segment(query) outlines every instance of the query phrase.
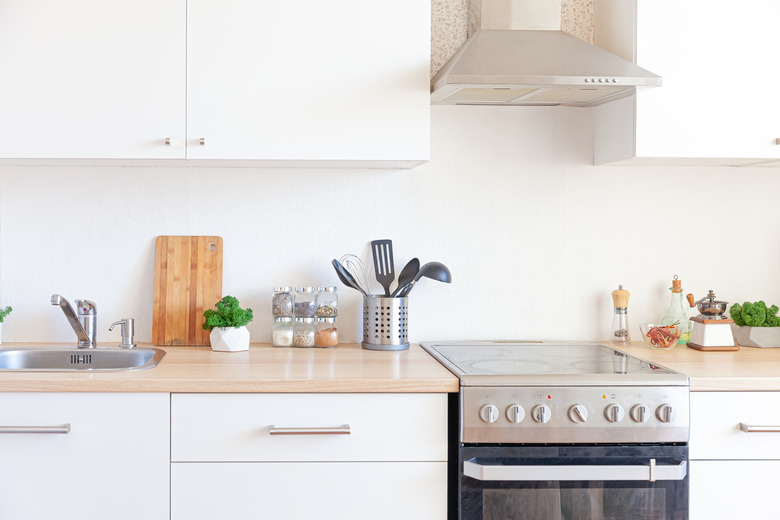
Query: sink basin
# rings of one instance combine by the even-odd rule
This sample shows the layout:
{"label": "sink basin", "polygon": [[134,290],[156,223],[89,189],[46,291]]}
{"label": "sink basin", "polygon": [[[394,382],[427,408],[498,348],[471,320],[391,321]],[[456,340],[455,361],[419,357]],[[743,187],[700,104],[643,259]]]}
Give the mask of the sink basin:
{"label": "sink basin", "polygon": [[166,353],[160,349],[146,348],[123,349],[116,347],[99,347],[90,349],[71,347],[24,347],[22,348],[0,348],[0,371],[63,371],[67,372],[78,371],[130,371],[147,369],[156,366]]}

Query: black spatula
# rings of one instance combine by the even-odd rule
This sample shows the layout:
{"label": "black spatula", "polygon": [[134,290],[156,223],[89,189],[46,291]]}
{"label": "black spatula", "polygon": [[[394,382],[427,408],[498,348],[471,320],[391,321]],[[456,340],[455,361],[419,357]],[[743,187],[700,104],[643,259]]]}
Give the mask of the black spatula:
{"label": "black spatula", "polygon": [[375,270],[376,279],[385,290],[385,297],[390,297],[390,286],[395,278],[392,242],[389,238],[382,240],[375,240],[371,242],[372,252]]}

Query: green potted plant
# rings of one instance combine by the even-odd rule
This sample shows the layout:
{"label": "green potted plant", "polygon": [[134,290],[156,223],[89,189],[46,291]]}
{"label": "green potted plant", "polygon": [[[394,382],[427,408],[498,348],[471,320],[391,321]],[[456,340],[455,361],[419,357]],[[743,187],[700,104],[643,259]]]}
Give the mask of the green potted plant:
{"label": "green potted plant", "polygon": [[4,309],[0,308],[0,344],[2,344],[2,325],[5,318],[12,311],[12,307],[8,306]]}
{"label": "green potted plant", "polygon": [[737,303],[731,306],[729,310],[731,318],[734,322],[731,326],[734,337],[740,346],[759,347],[780,347],[780,319],[777,315],[779,308],[775,304],[768,308],[764,301]]}
{"label": "green potted plant", "polygon": [[249,349],[250,334],[246,326],[253,318],[253,309],[242,309],[237,298],[227,295],[215,304],[215,308],[204,311],[205,321],[202,328],[210,331],[210,340],[212,351],[243,351]]}

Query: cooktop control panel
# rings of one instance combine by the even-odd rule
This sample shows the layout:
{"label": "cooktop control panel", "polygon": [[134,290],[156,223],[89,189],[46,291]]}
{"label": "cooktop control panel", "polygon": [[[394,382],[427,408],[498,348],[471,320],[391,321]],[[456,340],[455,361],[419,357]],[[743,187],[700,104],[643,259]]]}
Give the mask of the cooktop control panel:
{"label": "cooktop control panel", "polygon": [[461,387],[461,441],[466,443],[612,443],[663,442],[688,442],[689,422],[689,393],[687,387],[638,386],[634,387],[599,387],[595,386],[573,387],[475,387]]}

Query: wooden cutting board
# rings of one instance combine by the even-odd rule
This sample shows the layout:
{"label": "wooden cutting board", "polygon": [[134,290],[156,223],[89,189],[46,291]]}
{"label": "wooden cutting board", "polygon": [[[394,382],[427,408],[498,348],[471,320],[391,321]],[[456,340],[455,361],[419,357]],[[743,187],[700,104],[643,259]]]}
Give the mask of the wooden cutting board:
{"label": "wooden cutting board", "polygon": [[202,329],[204,310],[211,308],[222,298],[222,260],[223,242],[220,236],[157,236],[155,251],[155,270],[153,310],[153,344],[158,345],[209,345],[209,331]]}

